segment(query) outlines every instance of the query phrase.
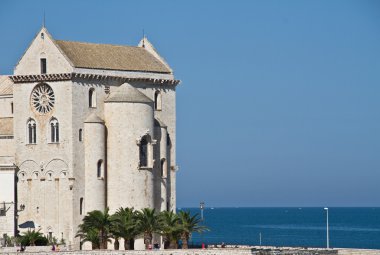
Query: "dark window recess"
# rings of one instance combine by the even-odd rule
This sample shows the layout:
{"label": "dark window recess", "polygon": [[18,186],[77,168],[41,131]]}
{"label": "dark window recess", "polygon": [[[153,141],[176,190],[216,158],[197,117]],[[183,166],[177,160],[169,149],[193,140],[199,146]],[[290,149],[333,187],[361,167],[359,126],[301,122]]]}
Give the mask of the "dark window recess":
{"label": "dark window recess", "polygon": [[45,58],[41,58],[40,60],[41,70],[41,74],[46,74],[47,72],[47,63]]}
{"label": "dark window recess", "polygon": [[83,198],[80,198],[80,215],[84,214],[83,213]]}
{"label": "dark window recess", "polygon": [[140,166],[143,167],[147,167],[148,165],[148,143],[146,138],[144,136],[141,140],[140,145],[140,149],[139,147],[140,153]]}
{"label": "dark window recess", "polygon": [[102,165],[103,161],[101,160],[99,160],[97,164],[97,177],[100,178],[102,177]]}

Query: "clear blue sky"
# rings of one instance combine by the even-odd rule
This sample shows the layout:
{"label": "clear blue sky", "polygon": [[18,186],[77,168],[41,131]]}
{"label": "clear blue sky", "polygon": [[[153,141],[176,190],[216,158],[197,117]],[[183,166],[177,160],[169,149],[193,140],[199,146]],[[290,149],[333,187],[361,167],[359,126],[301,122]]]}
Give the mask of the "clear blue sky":
{"label": "clear blue sky", "polygon": [[9,74],[42,24],[44,9],[46,13],[46,25],[53,37],[60,39],[104,43],[136,45],[144,28],[148,37],[175,70],[176,77],[184,82],[177,89],[178,148],[178,207],[197,206],[202,199],[210,206],[380,206],[380,1],[183,1],[3,1],[0,5],[0,74]]}

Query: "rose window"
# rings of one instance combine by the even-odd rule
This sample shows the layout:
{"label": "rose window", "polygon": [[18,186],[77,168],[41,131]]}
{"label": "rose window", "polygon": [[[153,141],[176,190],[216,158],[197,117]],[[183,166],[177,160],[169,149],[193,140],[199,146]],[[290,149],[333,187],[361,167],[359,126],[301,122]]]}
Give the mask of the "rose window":
{"label": "rose window", "polygon": [[49,85],[45,84],[42,84],[35,87],[32,92],[31,98],[31,102],[36,111],[37,111],[42,114],[45,114],[49,112],[53,109],[55,101],[55,97],[54,93],[52,89]]}

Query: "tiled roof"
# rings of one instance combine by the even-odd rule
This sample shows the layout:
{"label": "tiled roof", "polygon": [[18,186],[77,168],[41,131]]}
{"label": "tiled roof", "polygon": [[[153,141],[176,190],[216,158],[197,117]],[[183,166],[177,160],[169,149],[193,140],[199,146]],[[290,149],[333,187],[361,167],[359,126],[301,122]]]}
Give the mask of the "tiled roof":
{"label": "tiled roof", "polygon": [[13,83],[11,79],[7,76],[0,76],[0,95],[12,95],[13,93]]}
{"label": "tiled roof", "polygon": [[153,103],[153,101],[137,89],[127,84],[123,84],[118,88],[113,91],[112,90],[110,94],[105,100],[105,102],[121,102],[142,103]]}
{"label": "tiled roof", "polygon": [[0,135],[13,135],[13,119],[12,117],[9,117],[5,118],[0,118]]}
{"label": "tiled roof", "polygon": [[78,42],[55,40],[56,44],[58,45],[74,66],[79,68],[102,69],[112,70],[133,71],[167,73],[171,72],[167,67],[144,48],[142,47],[124,46],[104,44],[99,44]]}

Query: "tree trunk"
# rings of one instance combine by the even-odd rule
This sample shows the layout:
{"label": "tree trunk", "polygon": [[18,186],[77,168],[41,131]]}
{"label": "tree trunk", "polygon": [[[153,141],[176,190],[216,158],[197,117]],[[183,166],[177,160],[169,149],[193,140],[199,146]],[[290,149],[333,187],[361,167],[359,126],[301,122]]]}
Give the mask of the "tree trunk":
{"label": "tree trunk", "polygon": [[177,241],[173,240],[171,240],[169,244],[169,249],[178,249],[178,245]]}
{"label": "tree trunk", "polygon": [[148,250],[149,248],[150,245],[151,247],[152,239],[152,234],[144,234],[145,249]]}
{"label": "tree trunk", "polygon": [[124,249],[127,250],[131,250],[131,243],[129,239],[124,238]]}
{"label": "tree trunk", "polygon": [[188,241],[185,237],[185,239],[182,239],[182,249],[188,249]]}
{"label": "tree trunk", "polygon": [[119,250],[120,242],[119,244],[119,239],[117,238],[115,238],[114,246],[114,250]]}

